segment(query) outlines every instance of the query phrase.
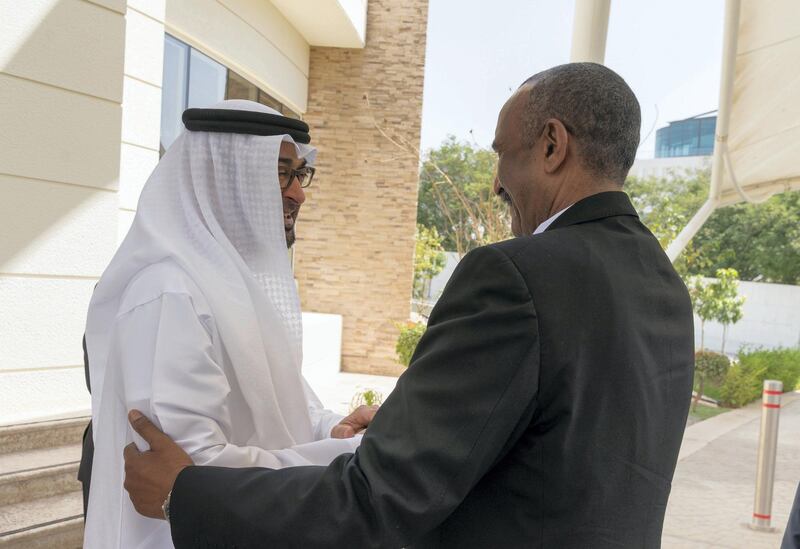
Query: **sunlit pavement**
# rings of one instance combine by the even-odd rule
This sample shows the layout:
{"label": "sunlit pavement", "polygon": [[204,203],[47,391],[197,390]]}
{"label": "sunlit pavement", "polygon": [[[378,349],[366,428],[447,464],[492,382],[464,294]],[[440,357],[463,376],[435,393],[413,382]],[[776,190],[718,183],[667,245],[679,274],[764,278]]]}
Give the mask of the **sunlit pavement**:
{"label": "sunlit pavement", "polygon": [[330,374],[306,375],[306,379],[327,408],[343,415],[349,413],[350,407],[354,397],[357,393],[370,389],[379,392],[384,400],[394,388],[397,381],[395,377],[338,372]]}
{"label": "sunlit pavement", "polygon": [[775,533],[755,532],[745,527],[752,517],[761,408],[760,401],[738,411],[729,412],[688,427],[674,478],[663,531],[662,547],[666,549],[721,548],[742,549],[779,548],[800,476],[800,392],[783,395],[783,406],[781,410],[771,524],[779,530]]}

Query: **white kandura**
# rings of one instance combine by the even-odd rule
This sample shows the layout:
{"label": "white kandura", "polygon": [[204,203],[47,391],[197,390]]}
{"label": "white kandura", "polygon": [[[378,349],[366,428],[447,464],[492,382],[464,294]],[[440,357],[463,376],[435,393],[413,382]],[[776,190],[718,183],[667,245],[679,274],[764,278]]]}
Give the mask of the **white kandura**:
{"label": "white kandura", "polygon": [[[124,487],[123,447],[134,440],[141,451],[148,446],[127,424],[127,411],[137,407],[186,450],[197,464],[236,467],[254,466],[276,468],[298,465],[325,465],[342,453],[354,451],[360,439],[331,440],[329,431],[342,417],[325,410],[301,376],[302,332],[300,306],[286,248],[282,199],[276,171],[281,142],[294,142],[299,156],[312,165],[317,151],[288,137],[184,131],[167,151],[144,186],[131,229],[99,281],[89,306],[86,334],[91,380],[95,451],[84,545],[89,548],[172,548],[168,523],[137,515]],[[226,101],[213,107],[279,113],[250,101]]]}

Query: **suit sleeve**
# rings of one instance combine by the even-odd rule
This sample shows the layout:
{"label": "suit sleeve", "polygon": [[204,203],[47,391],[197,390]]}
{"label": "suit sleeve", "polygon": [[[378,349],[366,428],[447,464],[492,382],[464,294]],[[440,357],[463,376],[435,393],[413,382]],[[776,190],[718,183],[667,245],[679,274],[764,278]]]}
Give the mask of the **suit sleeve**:
{"label": "suit sleeve", "polygon": [[172,536],[176,548],[212,546],[262,547],[403,547],[444,522],[486,472],[508,451],[531,420],[535,406],[539,375],[539,344],[537,319],[529,290],[511,260],[499,250],[489,247],[472,251],[461,262],[435,308],[410,365],[375,418],[356,453],[338,457],[329,467],[299,467],[277,471],[253,468],[236,470],[211,467],[190,467],[181,472],[174,486],[171,502]]}

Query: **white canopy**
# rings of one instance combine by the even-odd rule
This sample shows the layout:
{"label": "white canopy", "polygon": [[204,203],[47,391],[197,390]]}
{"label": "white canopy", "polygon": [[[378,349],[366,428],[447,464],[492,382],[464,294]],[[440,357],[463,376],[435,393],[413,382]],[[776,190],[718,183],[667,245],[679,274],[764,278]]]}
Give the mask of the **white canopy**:
{"label": "white canopy", "polygon": [[760,202],[774,194],[793,189],[800,189],[800,11],[796,0],[742,0],[740,8],[733,89],[726,151],[727,155],[718,193],[719,206],[745,201]]}
{"label": "white canopy", "polygon": [[[666,250],[673,261],[716,208],[744,201],[758,203],[777,193],[789,190],[800,190],[800,9],[796,0],[726,0],[724,37],[719,106],[709,199]],[[598,35],[605,37],[610,0],[577,0],[571,61],[590,61],[603,62],[605,43]]]}

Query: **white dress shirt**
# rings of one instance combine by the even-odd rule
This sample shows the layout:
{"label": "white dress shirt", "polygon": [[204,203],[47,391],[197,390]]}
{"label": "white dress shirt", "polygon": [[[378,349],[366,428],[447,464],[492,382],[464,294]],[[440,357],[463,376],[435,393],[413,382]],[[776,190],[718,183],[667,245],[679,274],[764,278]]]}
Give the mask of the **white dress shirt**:
{"label": "white dress shirt", "polygon": [[539,225],[534,231],[533,235],[539,234],[543,232],[558,218],[572,206],[570,205],[555,214]]}

